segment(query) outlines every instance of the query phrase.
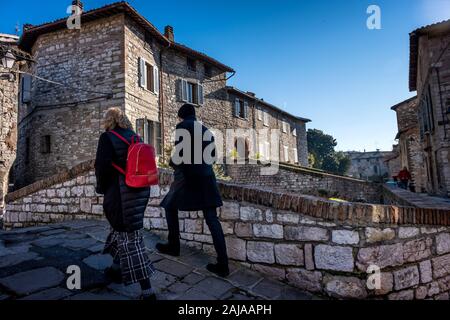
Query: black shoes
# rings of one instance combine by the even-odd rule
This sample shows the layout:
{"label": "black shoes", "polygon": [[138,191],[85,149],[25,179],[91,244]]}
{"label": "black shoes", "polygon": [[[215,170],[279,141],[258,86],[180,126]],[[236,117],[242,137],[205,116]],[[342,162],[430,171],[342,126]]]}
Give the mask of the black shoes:
{"label": "black shoes", "polygon": [[111,267],[109,267],[104,270],[104,273],[107,279],[108,279],[112,282],[119,284],[122,283],[122,277],[121,270],[119,269],[115,269]]}
{"label": "black shoes", "polygon": [[168,244],[158,243],[155,247],[160,253],[169,255],[177,257],[180,255],[180,249],[177,249],[172,247]]}
{"label": "black shoes", "polygon": [[207,270],[218,275],[219,276],[224,278],[228,276],[229,274],[229,269],[228,265],[218,264],[208,264],[206,268],[207,268]]}

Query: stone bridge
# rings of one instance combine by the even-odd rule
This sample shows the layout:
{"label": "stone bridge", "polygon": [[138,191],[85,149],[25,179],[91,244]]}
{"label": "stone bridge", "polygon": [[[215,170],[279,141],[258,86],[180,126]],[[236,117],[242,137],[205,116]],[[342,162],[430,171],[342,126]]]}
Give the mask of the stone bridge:
{"label": "stone bridge", "polygon": [[[270,191],[256,187],[220,182],[219,186],[225,202],[220,211],[220,216],[225,232],[230,257],[244,271],[262,274],[278,283],[283,283],[314,295],[330,298],[377,299],[448,299],[450,287],[450,212],[445,209],[429,209],[388,205],[334,202],[312,196]],[[102,219],[102,198],[95,193],[92,162],[88,162],[8,195],[4,224],[5,229],[43,225],[58,224],[73,220]],[[212,240],[200,212],[181,212],[180,217],[181,238],[186,246],[207,254],[213,252]],[[167,191],[172,178],[171,172],[161,171],[159,187],[152,188],[151,197],[145,216],[145,227],[155,235],[166,237],[166,227],[164,212],[158,205],[161,198]],[[379,271],[380,285],[375,288],[367,285],[369,267]]]}

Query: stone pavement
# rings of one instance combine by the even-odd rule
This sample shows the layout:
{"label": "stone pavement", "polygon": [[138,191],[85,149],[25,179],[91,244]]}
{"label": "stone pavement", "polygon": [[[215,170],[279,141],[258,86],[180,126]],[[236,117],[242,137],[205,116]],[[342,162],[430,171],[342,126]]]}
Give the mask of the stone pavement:
{"label": "stone pavement", "polygon": [[[67,299],[76,300],[119,300],[138,299],[140,294],[139,285],[126,286],[107,282],[102,271],[112,263],[112,257],[100,254],[108,232],[107,222],[82,220],[66,222],[52,225],[7,231],[0,231],[0,300],[12,299],[53,300]],[[161,239],[146,230],[145,240],[150,256],[158,271],[152,282],[160,300],[172,299],[189,300],[209,300],[296,299],[318,299],[318,298],[281,282],[269,279],[260,274],[235,264],[231,264],[231,275],[224,280],[210,273],[203,267],[214,258],[204,253],[184,246],[181,257],[177,258],[170,257],[153,252],[154,245]],[[81,290],[67,290],[66,281],[69,276],[66,272],[69,265],[78,265],[81,270]]]}
{"label": "stone pavement", "polygon": [[405,200],[415,206],[419,208],[426,208],[441,209],[450,210],[450,198],[446,198],[433,196],[423,193],[416,193],[394,186],[389,186],[389,189],[399,197]]}

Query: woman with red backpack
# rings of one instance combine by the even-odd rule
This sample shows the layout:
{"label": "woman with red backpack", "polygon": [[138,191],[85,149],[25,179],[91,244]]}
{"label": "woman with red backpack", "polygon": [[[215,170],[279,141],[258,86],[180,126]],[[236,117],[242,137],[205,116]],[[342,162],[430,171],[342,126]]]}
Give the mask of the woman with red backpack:
{"label": "woman with red backpack", "polygon": [[[156,300],[155,293],[151,285],[150,279],[154,273],[154,268],[145,251],[145,246],[142,234],[144,214],[150,195],[150,183],[139,184],[135,176],[128,174],[127,158],[138,148],[143,151],[141,153],[151,158],[151,147],[144,145],[140,139],[132,129],[131,123],[124,113],[118,108],[109,108],[105,115],[104,122],[105,132],[100,136],[95,163],[95,170],[97,181],[97,193],[104,195],[103,207],[107,219],[111,227],[111,231],[107,239],[103,253],[113,256],[113,265],[105,270],[105,275],[112,281],[126,284],[139,283],[142,288],[142,300]],[[152,180],[155,172],[151,173]],[[137,182],[136,186],[129,185]],[[149,161],[145,161],[147,167]],[[134,169],[139,168],[139,164]]]}

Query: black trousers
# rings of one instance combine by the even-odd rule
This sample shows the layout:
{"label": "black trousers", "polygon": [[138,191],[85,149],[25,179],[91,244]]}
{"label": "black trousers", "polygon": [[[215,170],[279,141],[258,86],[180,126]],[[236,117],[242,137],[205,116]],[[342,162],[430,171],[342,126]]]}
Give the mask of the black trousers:
{"label": "black trousers", "polygon": [[[215,250],[216,250],[218,263],[226,265],[228,264],[228,259],[226,245],[223,230],[220,222],[217,216],[216,208],[203,209],[204,219],[211,233]],[[166,209],[166,218],[169,232],[168,237],[168,241],[170,246],[175,249],[179,250],[180,246],[180,235],[178,213],[178,209]]]}

